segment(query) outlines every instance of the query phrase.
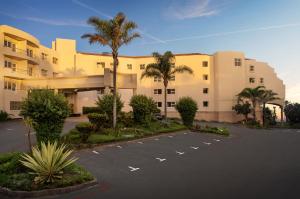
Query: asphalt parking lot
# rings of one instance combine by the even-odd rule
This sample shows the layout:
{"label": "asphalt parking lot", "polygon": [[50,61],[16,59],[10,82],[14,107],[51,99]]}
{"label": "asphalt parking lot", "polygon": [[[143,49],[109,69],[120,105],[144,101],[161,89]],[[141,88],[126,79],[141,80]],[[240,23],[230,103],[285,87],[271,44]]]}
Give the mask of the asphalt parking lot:
{"label": "asphalt parking lot", "polygon": [[79,157],[78,162],[92,172],[98,180],[99,184],[91,188],[63,195],[47,197],[52,198],[88,199],[97,198],[184,198],[211,198],[215,199],[236,198],[251,199],[256,198],[269,199],[292,199],[300,198],[300,131],[287,129],[265,130],[249,129],[232,125],[227,125],[232,134],[229,138],[210,134],[191,133],[187,131],[139,140],[83,150],[75,152],[74,156]]}

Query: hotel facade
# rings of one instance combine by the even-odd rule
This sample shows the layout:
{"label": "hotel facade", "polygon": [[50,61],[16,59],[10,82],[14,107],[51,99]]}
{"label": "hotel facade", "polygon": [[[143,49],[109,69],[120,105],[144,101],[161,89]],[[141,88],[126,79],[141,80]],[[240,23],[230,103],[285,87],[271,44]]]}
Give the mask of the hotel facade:
{"label": "hotel facade", "polygon": [[[72,106],[73,113],[82,113],[83,106],[95,106],[96,98],[112,90],[112,57],[108,54],[85,53],[76,51],[76,41],[67,39],[56,39],[50,48],[41,45],[38,39],[26,32],[6,25],[0,25],[0,110],[4,110],[14,117],[19,117],[20,104],[27,95],[29,89],[35,89],[48,88],[64,94]],[[281,99],[272,103],[282,107],[285,99],[285,85],[278,77],[274,69],[266,63],[246,58],[242,52],[224,51],[210,55],[197,53],[181,54],[175,54],[175,65],[186,65],[193,69],[194,74],[177,74],[169,84],[167,92],[167,103],[168,117],[179,117],[174,106],[179,97],[190,96],[197,102],[199,109],[195,117],[200,120],[234,122],[243,118],[232,111],[232,107],[237,101],[236,95],[246,87],[255,87],[261,85],[276,92]],[[163,111],[163,84],[160,78],[150,78],[140,79],[141,75],[147,64],[155,62],[151,56],[120,56],[117,74],[117,88],[124,102],[124,111],[130,111],[129,100],[133,94],[144,94],[151,97],[156,101],[159,108]]]}

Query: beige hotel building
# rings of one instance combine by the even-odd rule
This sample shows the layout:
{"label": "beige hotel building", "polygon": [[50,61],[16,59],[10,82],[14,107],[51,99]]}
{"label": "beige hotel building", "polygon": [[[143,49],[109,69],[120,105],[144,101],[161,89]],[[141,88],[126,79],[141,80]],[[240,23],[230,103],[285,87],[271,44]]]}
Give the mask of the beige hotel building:
{"label": "beige hotel building", "polygon": [[[39,88],[48,88],[65,94],[73,108],[73,113],[82,113],[82,106],[95,106],[95,101],[99,95],[110,91],[112,87],[112,57],[108,54],[100,54],[76,52],[76,41],[67,39],[56,39],[50,48],[43,46],[37,38],[23,31],[6,25],[0,25],[0,108],[18,118],[21,100],[26,97],[28,89]],[[255,87],[261,84],[277,93],[281,99],[273,103],[282,107],[285,97],[285,86],[283,82],[277,75],[273,68],[266,63],[246,58],[242,52],[225,51],[216,53],[211,55],[198,53],[176,54],[175,65],[187,65],[193,69],[194,74],[177,74],[174,79],[169,85],[167,99],[168,113],[170,117],[177,117],[178,115],[174,107],[175,103],[180,97],[189,96],[197,101],[199,109],[196,117],[200,120],[234,122],[242,118],[232,111],[232,106],[236,104],[236,96],[244,87]],[[163,111],[163,84],[160,79],[150,78],[140,79],[141,75],[147,64],[155,62],[151,56],[119,56],[117,87],[125,104],[124,111],[130,111],[129,100],[133,94],[144,94],[152,97]]]}

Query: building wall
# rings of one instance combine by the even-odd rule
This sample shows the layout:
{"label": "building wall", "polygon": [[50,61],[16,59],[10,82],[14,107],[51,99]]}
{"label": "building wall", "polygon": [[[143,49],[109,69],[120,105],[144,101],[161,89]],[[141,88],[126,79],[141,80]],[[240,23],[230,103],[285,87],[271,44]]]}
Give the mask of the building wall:
{"label": "building wall", "polygon": [[[83,106],[93,106],[98,94],[112,88],[112,76],[111,72],[113,60],[109,54],[100,54],[77,52],[75,40],[63,39],[57,39],[52,42],[52,48],[45,47],[34,37],[27,33],[9,26],[0,26],[0,43],[4,44],[4,39],[16,44],[16,51],[0,45],[0,108],[17,116],[19,111],[10,110],[10,101],[21,101],[26,95],[28,88],[47,88],[59,90],[67,93],[68,100],[74,105],[74,112],[81,113]],[[232,112],[232,107],[236,102],[236,96],[243,88],[264,85],[267,89],[271,89],[278,93],[281,100],[276,104],[282,104],[285,97],[285,86],[271,67],[266,63],[246,58],[242,52],[230,52],[226,51],[209,55],[197,53],[185,54],[176,54],[175,59],[175,66],[185,65],[190,67],[194,70],[194,75],[184,74],[176,74],[175,81],[170,81],[167,89],[175,89],[175,94],[167,94],[167,102],[176,102],[180,97],[189,96],[196,100],[199,108],[196,118],[200,120],[221,121],[230,122],[240,120],[241,117]],[[144,94],[152,97],[157,102],[163,103],[160,109],[164,111],[163,98],[163,82],[157,82],[152,78],[141,79],[142,72],[141,65],[146,65],[156,61],[150,56],[120,56],[119,59],[117,88],[125,104],[124,111],[130,111],[129,100],[133,94]],[[11,81],[16,83],[16,91],[3,90],[5,81]],[[10,60],[16,64],[16,71],[4,66],[4,60]],[[170,117],[179,117],[174,107],[168,107],[168,113]],[[162,94],[154,94],[154,89],[162,89]],[[235,65],[235,59],[240,59],[242,63],[238,66]],[[27,56],[27,49],[32,50],[32,56]],[[255,78],[255,83],[249,83],[249,78]],[[203,93],[204,88],[208,88],[208,93]],[[209,76],[207,80],[203,79],[205,75]],[[204,102],[208,102],[208,106],[204,107]],[[252,65],[254,70],[249,71]],[[202,63],[207,62],[207,67]],[[32,68],[32,74],[28,74]],[[264,78],[261,83],[260,78]]]}

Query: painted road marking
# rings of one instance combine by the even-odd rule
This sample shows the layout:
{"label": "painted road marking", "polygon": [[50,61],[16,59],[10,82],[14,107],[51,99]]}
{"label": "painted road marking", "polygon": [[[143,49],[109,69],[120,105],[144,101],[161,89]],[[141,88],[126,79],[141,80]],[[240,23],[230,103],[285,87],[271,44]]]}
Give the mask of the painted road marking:
{"label": "painted road marking", "polygon": [[8,131],[13,131],[13,129],[7,128]]}
{"label": "painted road marking", "polygon": [[203,144],[210,145],[212,144],[208,142],[203,142]]}
{"label": "painted road marking", "polygon": [[135,168],[131,166],[128,166],[128,167],[132,173],[133,172],[139,170],[141,168]]}
{"label": "painted road marking", "polygon": [[100,153],[94,150],[92,152],[96,154],[98,154]]}
{"label": "painted road marking", "polygon": [[160,161],[161,162],[165,161],[167,159],[161,158],[154,158]]}
{"label": "painted road marking", "polygon": [[199,147],[197,147],[191,146],[190,148],[197,150]]}
{"label": "painted road marking", "polygon": [[214,141],[219,142],[221,140],[217,139],[213,139]]}
{"label": "painted road marking", "polygon": [[160,139],[156,138],[154,140],[158,141]]}
{"label": "painted road marking", "polygon": [[186,133],[185,131],[184,135],[188,134]]}
{"label": "painted road marking", "polygon": [[182,155],[186,152],[181,152],[177,151],[175,152],[179,155]]}
{"label": "painted road marking", "polygon": [[167,137],[172,138],[174,137],[170,135],[170,136]]}
{"label": "painted road marking", "polygon": [[143,144],[143,142],[142,142],[138,142],[136,143]]}
{"label": "painted road marking", "polygon": [[119,145],[115,147],[122,149],[121,148],[123,147]]}
{"label": "painted road marking", "polygon": [[296,131],[299,133],[300,133],[300,130]]}

